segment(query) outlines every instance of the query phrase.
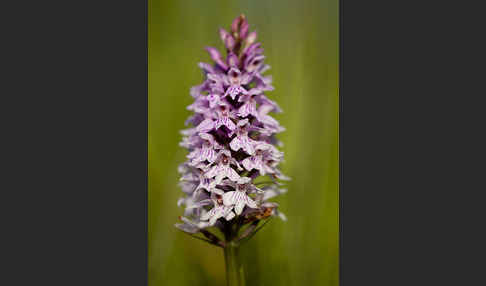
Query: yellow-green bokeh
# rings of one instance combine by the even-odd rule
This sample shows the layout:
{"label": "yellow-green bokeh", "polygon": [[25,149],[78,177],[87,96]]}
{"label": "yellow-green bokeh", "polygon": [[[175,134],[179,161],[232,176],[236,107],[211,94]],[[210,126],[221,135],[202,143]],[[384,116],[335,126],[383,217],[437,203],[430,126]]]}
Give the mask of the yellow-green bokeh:
{"label": "yellow-green bokeh", "polygon": [[219,26],[228,27],[234,17],[242,13],[246,15],[252,29],[256,29],[265,50],[266,61],[272,68],[266,74],[273,74],[275,90],[267,95],[278,103],[285,112],[274,116],[288,129],[277,137],[284,143],[285,161],[282,166],[283,172],[294,179],[288,184],[288,193],[277,199],[288,218],[285,223],[277,219],[273,220],[242,249],[247,277],[247,285],[338,285],[339,200],[338,123],[338,0],[306,1],[266,0],[240,1],[178,0],[170,1],[148,0],[149,108],[149,139],[148,240],[149,286],[164,285],[225,285],[225,274],[222,250],[190,237],[176,230],[173,226],[183,211],[175,205],[179,195],[177,165],[183,161],[186,153],[178,144],[181,138],[179,132],[190,113],[184,108],[193,101],[188,92],[191,86],[201,83],[202,75],[196,63],[210,59],[203,48],[208,44],[222,49],[217,30]]}

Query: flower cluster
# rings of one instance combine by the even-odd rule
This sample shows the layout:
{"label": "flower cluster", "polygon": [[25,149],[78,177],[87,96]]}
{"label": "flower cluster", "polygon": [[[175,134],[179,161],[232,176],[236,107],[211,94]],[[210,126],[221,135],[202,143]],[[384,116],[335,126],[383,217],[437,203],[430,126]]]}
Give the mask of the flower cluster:
{"label": "flower cluster", "polygon": [[[215,225],[222,230],[230,224],[242,225],[257,222],[272,216],[278,216],[285,220],[285,216],[278,211],[277,204],[267,200],[287,191],[280,188],[282,180],[289,179],[278,170],[278,165],[283,159],[283,153],[276,148],[280,143],[274,136],[285,129],[269,113],[282,111],[277,104],[264,94],[274,89],[271,77],[262,75],[270,67],[264,63],[263,50],[260,43],[256,42],[257,32],[249,32],[249,26],[243,14],[233,21],[230,32],[220,28],[219,34],[226,48],[227,55],[224,59],[216,48],[210,47],[206,48],[214,64],[198,63],[205,76],[204,83],[191,88],[190,94],[195,100],[187,109],[195,113],[185,122],[192,128],[181,131],[183,139],[180,145],[189,150],[187,161],[178,167],[182,177],[180,185],[185,195],[177,202],[185,207],[184,215],[176,226],[183,231],[193,234]],[[262,186],[254,182],[260,176],[266,176],[270,179]]]}

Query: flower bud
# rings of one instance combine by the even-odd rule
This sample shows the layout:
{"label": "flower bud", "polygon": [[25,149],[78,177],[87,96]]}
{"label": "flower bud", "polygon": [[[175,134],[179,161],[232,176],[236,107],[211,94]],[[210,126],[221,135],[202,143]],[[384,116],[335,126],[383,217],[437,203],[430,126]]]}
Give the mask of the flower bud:
{"label": "flower bud", "polygon": [[[234,19],[231,26],[231,30],[234,37],[237,38],[242,39],[246,37],[248,30],[248,23],[245,16],[242,13],[240,16]],[[241,35],[244,33],[244,36]],[[243,29],[243,33],[241,33],[242,31]]]}

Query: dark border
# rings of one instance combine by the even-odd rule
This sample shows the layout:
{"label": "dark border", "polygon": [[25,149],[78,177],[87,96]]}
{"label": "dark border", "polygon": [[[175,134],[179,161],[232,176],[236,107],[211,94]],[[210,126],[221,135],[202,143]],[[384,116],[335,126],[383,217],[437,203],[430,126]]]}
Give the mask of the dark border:
{"label": "dark border", "polygon": [[3,245],[2,258],[6,266],[2,274],[0,285],[147,285],[147,109],[148,98],[147,73],[147,1],[87,1],[78,2],[29,1],[2,3],[1,9],[7,30],[2,35],[3,56],[2,65],[6,76],[2,82],[2,96],[9,101],[6,107],[2,141],[6,146],[2,162],[8,171],[2,175],[2,191],[15,199],[2,200],[12,209],[2,208],[9,223],[2,228]]}
{"label": "dark border", "polygon": [[425,1],[352,1],[340,0],[340,268],[340,285],[484,285],[484,201],[477,196],[485,191],[483,171],[484,138],[484,104],[478,102],[484,98],[484,81],[478,80],[484,72],[474,67],[483,63],[484,47],[477,36],[483,31],[481,9],[468,4],[443,2],[439,4]]}

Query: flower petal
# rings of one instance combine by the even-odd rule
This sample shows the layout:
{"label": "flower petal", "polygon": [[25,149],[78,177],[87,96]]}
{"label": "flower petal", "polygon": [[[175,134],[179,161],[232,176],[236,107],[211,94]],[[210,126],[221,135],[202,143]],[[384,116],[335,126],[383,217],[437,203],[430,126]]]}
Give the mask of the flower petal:
{"label": "flower petal", "polygon": [[223,197],[223,201],[224,205],[229,206],[234,205],[235,203],[235,197],[236,191],[232,191],[224,193]]}
{"label": "flower petal", "polygon": [[206,199],[202,200],[191,205],[187,207],[187,209],[198,208],[202,207],[203,206],[210,205],[212,202],[213,201],[209,199]]}
{"label": "flower petal", "polygon": [[265,191],[263,196],[263,200],[267,200],[271,198],[275,197],[279,195],[287,192],[287,190],[285,189],[278,189],[274,188],[276,189],[270,189]]}
{"label": "flower petal", "polygon": [[197,226],[188,224],[186,223],[176,223],[175,226],[176,227],[181,230],[188,233],[193,234],[199,232],[199,228]]}
{"label": "flower petal", "polygon": [[221,195],[225,194],[223,190],[217,188],[213,188],[212,187],[211,192],[215,194]]}
{"label": "flower petal", "polygon": [[247,177],[240,177],[240,179],[236,182],[239,184],[246,184],[250,182],[251,182],[251,178]]}
{"label": "flower petal", "polygon": [[213,61],[221,67],[222,69],[227,70],[228,68],[221,58],[221,56],[219,52],[216,48],[210,47],[206,47],[206,49]]}
{"label": "flower petal", "polygon": [[213,66],[207,63],[201,62],[197,65],[202,69],[202,70],[208,73],[214,73],[217,71],[215,71]]}
{"label": "flower petal", "polygon": [[238,136],[234,138],[230,143],[230,148],[235,151],[237,151],[241,148],[242,144],[241,145],[241,140]]}
{"label": "flower petal", "polygon": [[235,213],[232,211],[230,211],[225,217],[226,220],[229,221],[235,217]]}
{"label": "flower petal", "polygon": [[279,211],[277,211],[277,216],[283,221],[287,221],[287,216],[286,218],[285,214]]}
{"label": "flower petal", "polygon": [[233,53],[230,53],[227,58],[228,65],[231,67],[237,67],[239,65],[239,61],[237,56]]}
{"label": "flower petal", "polygon": [[202,214],[200,218],[202,220],[207,220],[211,218],[214,214],[214,208]]}
{"label": "flower petal", "polygon": [[217,165],[215,166],[213,166],[209,171],[205,173],[205,177],[208,178],[212,178],[217,175],[219,170],[219,166]]}
{"label": "flower petal", "polygon": [[245,205],[245,201],[244,199],[240,199],[236,202],[235,207],[235,213],[238,215],[240,215],[243,210],[243,209]]}
{"label": "flower petal", "polygon": [[245,193],[245,202],[248,207],[253,208],[258,208],[257,204],[248,196]]}
{"label": "flower petal", "polygon": [[228,166],[229,167],[225,168],[225,174],[230,180],[235,181],[239,180],[240,178],[240,177],[236,171],[230,167]]}
{"label": "flower petal", "polygon": [[242,164],[246,170],[251,171],[254,167],[254,163],[251,156],[247,158],[242,161]]}
{"label": "flower petal", "polygon": [[197,131],[200,132],[206,133],[210,131],[214,128],[214,124],[213,120],[208,118],[201,122],[196,128]]}

